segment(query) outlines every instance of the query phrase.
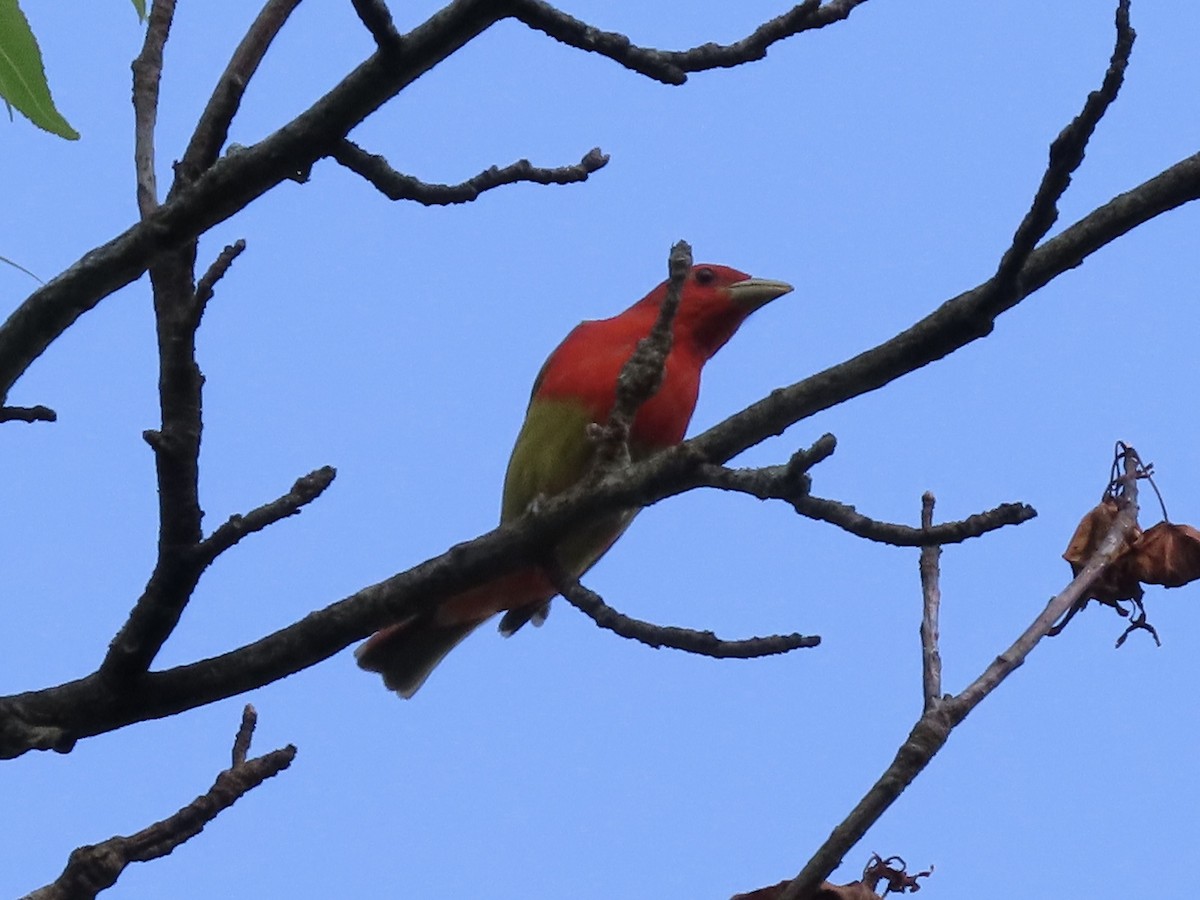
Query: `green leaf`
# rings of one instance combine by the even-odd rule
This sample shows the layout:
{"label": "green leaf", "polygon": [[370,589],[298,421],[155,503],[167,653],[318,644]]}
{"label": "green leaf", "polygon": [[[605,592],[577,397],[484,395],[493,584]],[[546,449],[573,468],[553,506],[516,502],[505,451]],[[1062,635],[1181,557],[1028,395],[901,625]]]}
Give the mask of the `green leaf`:
{"label": "green leaf", "polygon": [[145,22],[147,17],[146,0],[131,0],[141,22]]}
{"label": "green leaf", "polygon": [[15,0],[0,0],[0,98],[23,114],[38,127],[67,139],[76,140],[80,136],[55,108],[45,76],[40,50],[26,18]]}

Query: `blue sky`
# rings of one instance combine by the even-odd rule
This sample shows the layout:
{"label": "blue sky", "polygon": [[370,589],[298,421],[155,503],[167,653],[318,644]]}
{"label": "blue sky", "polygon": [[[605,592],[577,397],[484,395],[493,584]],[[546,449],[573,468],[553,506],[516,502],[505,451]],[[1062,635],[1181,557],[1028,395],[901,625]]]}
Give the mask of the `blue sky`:
{"label": "blue sky", "polygon": [[[464,206],[438,210],[392,203],[329,160],[213,230],[201,243],[203,259],[241,236],[249,247],[217,291],[198,339],[207,380],[201,484],[207,529],[280,494],[302,473],[332,463],[339,478],[312,508],[242,543],[210,570],[157,665],[181,664],[241,645],[494,526],[508,453],[540,362],[575,322],[618,312],[661,280],[670,243],[686,237],[700,258],[793,283],[797,291],[755,316],[707,369],[692,434],[772,390],[868,348],[991,275],[1038,183],[1049,143],[1101,79],[1113,42],[1111,4],[1077,1],[1026,6],[870,0],[845,23],[774,47],[765,61],[666,88],[510,22],[494,27],[364,123],[351,137],[412,175],[450,183],[519,158],[561,166],[599,145],[613,161],[584,186],[502,188]],[[625,613],[735,637],[789,630],[822,634],[822,647],[771,660],[719,663],[617,639],[559,602],[545,627],[505,640],[483,627],[405,704],[355,668],[350,652],[246,697],[84,741],[70,755],[32,754],[0,765],[1,826],[0,896],[15,896],[53,879],[73,847],[144,827],[199,795],[225,764],[244,701],[260,711],[256,751],[297,743],[293,768],[249,795],[169,858],[131,868],[107,897],[722,897],[791,877],[885,767],[921,709],[917,552],[876,546],[746,497],[697,492],[648,509],[586,582]],[[743,455],[740,464],[776,463],[829,430],[839,451],[814,472],[814,490],[879,518],[916,523],[923,490],[937,494],[939,518],[957,518],[1008,500],[1035,505],[1037,520],[944,552],[942,646],[947,691],[959,691],[1027,625],[1070,575],[1060,556],[1080,515],[1101,495],[1115,439],[1128,440],[1153,462],[1174,519],[1200,521],[1200,446],[1194,412],[1200,210],[1185,207],[1127,235],[1006,314],[990,337],[881,391],[828,411]],[[1034,656],[957,730],[940,756],[849,856],[839,880],[854,878],[872,850],[935,869],[929,897],[1086,896],[1186,896],[1179,864],[1195,856],[1200,718],[1188,698],[1199,674],[1200,588],[1148,592],[1161,650],[1140,634],[1113,651],[1123,621],[1092,609]],[[156,361],[148,283],[143,278],[83,318],[18,382],[10,402],[54,406],[60,422],[0,430],[0,556],[6,623],[0,634],[0,693],[43,687],[92,672],[152,569],[156,521],[153,462],[140,432],[157,424]],[[3,127],[0,252],[46,279],[136,220],[128,69],[142,36],[128,3],[54,5],[26,1],[61,111],[84,137],[66,144],[18,120]],[[1200,8],[1134,0],[1135,49],[1126,84],[1061,205],[1063,225],[1200,148]],[[313,2],[301,6],[252,84],[230,140],[251,144],[309,105],[373,48],[348,3]],[[182,4],[167,48],[158,139],[161,184],[253,10],[241,3]],[[571,14],[661,48],[736,39],[783,8],[769,3],[615,4],[567,5]],[[26,275],[0,266],[0,304],[6,313],[32,289]],[[437,4],[395,4],[402,29],[421,22]]]}

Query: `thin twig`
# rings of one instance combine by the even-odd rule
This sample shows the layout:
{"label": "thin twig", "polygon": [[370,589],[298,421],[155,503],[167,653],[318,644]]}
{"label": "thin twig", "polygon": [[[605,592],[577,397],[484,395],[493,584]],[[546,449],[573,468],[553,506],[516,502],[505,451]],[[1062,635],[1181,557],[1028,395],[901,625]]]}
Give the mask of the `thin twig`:
{"label": "thin twig", "polygon": [[1003,255],[993,282],[998,304],[1006,304],[1021,292],[1020,275],[1037,244],[1048,232],[1058,218],[1057,204],[1070,184],[1072,174],[1081,165],[1089,139],[1120,90],[1136,36],[1129,19],[1129,0],[1119,0],[1115,16],[1117,36],[1109,64],[1099,89],[1090,93],[1080,114],[1062,130],[1050,146],[1048,164],[1029,210],[1015,232],[1010,248]]}
{"label": "thin twig", "polygon": [[164,47],[169,35],[175,9],[175,0],[154,0],[148,18],[147,28],[142,49],[133,62],[133,102],[135,117],[135,146],[134,153],[137,203],[142,219],[147,219],[158,207],[158,199],[155,166],[155,132]]}
{"label": "thin twig", "polygon": [[1037,516],[1036,510],[1024,503],[1006,503],[958,521],[944,523],[925,529],[873,519],[860,513],[851,505],[810,495],[807,483],[797,479],[796,467],[791,464],[749,469],[734,469],[711,464],[703,464],[698,467],[699,483],[705,486],[747,494],[762,500],[777,499],[790,503],[800,515],[837,526],[859,537],[885,544],[907,547],[959,543],[1007,526],[1020,524]]}
{"label": "thin twig", "polygon": [[[920,553],[919,568],[922,588],[923,610],[920,632],[922,655],[924,713],[933,711],[942,694],[942,666],[939,647],[940,631],[939,617],[940,605],[940,558],[942,550],[940,545],[930,543],[923,546]],[[921,527],[925,532],[932,531],[935,497],[931,492],[926,492],[922,498]]]}
{"label": "thin twig", "polygon": [[302,508],[317,499],[328,487],[336,477],[336,468],[325,466],[298,479],[288,493],[243,515],[232,516],[199,545],[198,549],[203,565],[207,565],[221,553],[235,545],[246,536],[259,531],[287,517],[298,514]]}
{"label": "thin twig", "polygon": [[530,27],[572,47],[605,56],[631,70],[666,84],[681,85],[687,81],[687,73],[739,65],[764,58],[770,45],[802,32],[822,27],[844,19],[865,0],[835,0],[822,6],[820,0],[806,0],[782,15],[760,26],[746,38],[729,45],[709,43],[684,51],[665,51],[635,45],[624,34],[603,31],[571,16],[541,0],[510,0],[511,15]]}
{"label": "thin twig", "polygon": [[692,250],[686,241],[680,240],[673,245],[669,254],[667,288],[655,321],[646,337],[640,339],[629,359],[623,365],[617,377],[614,403],[606,423],[594,429],[596,463],[591,474],[591,480],[596,480],[613,467],[626,465],[630,462],[629,433],[638,411],[661,387],[665,365],[673,344],[673,323],[679,307],[683,285],[693,265]]}
{"label": "thin twig", "polygon": [[189,143],[175,169],[176,179],[168,199],[183,187],[191,184],[214,163],[228,136],[228,129],[239,108],[246,89],[272,42],[301,0],[267,0],[230,59],[198,121]]}
{"label": "thin twig", "polygon": [[582,585],[559,568],[548,567],[547,571],[556,590],[572,605],[587,615],[600,627],[611,631],[622,637],[638,641],[654,648],[666,647],[718,659],[749,659],[786,653],[796,649],[817,647],[821,640],[819,636],[798,634],[776,635],[738,640],[722,640],[710,631],[701,631],[671,626],[661,626],[626,616],[606,604],[600,596]]}
{"label": "thin twig", "polygon": [[194,318],[198,324],[209,301],[212,297],[215,286],[228,271],[233,262],[246,248],[246,243],[244,239],[239,239],[232,244],[225,247],[198,281],[194,294]]}
{"label": "thin twig", "polygon": [[254,732],[257,725],[257,713],[255,707],[250,704],[245,704],[243,711],[242,719],[235,737],[231,755],[231,766],[235,768],[245,762],[250,748]]}
{"label": "thin twig", "polygon": [[350,140],[337,142],[330,154],[337,162],[364,178],[392,201],[409,200],[428,206],[446,205],[473,202],[484,192],[502,186],[522,182],[563,185],[586,181],[590,174],[605,166],[610,159],[597,148],[591,149],[578,164],[553,168],[535,167],[525,158],[502,168],[492,167],[465,181],[453,185],[428,183],[397,171],[390,166],[384,157],[368,153]]}
{"label": "thin twig", "polygon": [[57,413],[52,409],[43,405],[37,405],[32,407],[0,406],[0,422],[19,421],[28,423],[39,422],[53,422],[57,420]]}
{"label": "thin twig", "polygon": [[82,846],[73,851],[63,872],[54,882],[30,893],[24,900],[88,900],[113,885],[131,862],[145,862],[165,856],[202,831],[205,826],[252,789],[289,767],[296,754],[296,747],[289,745],[252,760],[245,760],[256,719],[252,706],[246,706],[236,742],[233,767],[221,772],[209,790],[171,816],[131,835],[113,837],[99,844]]}
{"label": "thin twig", "polygon": [[1004,503],[984,512],[973,514],[962,520],[943,523],[926,530],[875,520],[857,513],[853,506],[822,498],[808,496],[799,499],[793,504],[797,511],[804,516],[836,525],[857,536],[896,546],[923,546],[929,541],[939,544],[950,544],[981,536],[1002,527],[1024,523],[1037,516],[1035,508],[1023,503]]}

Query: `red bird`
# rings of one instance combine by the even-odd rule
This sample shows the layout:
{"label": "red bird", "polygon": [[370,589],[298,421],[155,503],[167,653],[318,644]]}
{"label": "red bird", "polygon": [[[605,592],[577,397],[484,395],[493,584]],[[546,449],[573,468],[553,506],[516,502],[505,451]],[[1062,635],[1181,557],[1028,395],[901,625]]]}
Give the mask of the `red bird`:
{"label": "red bird", "polygon": [[[595,446],[588,425],[606,423],[614,404],[618,375],[640,340],[649,334],[668,290],[666,281],[628,309],[613,318],[580,323],[550,355],[534,383],[530,403],[508,465],[502,501],[501,523],[520,517],[536,499],[564,491],[586,475],[592,464]],[[664,368],[661,386],[639,409],[629,431],[629,450],[634,461],[682,441],[696,404],[702,368],[754,311],[793,289],[785,282],[757,279],[725,266],[697,265],[686,275],[673,328],[674,340]],[[498,612],[507,611],[500,624],[501,632],[510,634],[532,619],[539,624],[556,592],[541,569],[532,567],[514,571],[447,599],[429,613],[415,615],[377,632],[355,652],[360,667],[382,674],[387,687],[407,698],[414,694],[445,655],[478,626]],[[555,549],[562,568],[577,577],[587,571],[627,528],[636,511],[626,511],[592,521],[567,534]]]}

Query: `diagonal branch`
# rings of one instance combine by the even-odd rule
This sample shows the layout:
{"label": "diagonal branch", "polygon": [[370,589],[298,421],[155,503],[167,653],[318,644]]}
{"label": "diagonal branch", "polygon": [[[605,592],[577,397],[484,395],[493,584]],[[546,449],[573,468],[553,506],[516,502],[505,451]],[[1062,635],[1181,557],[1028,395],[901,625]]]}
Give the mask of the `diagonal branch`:
{"label": "diagonal branch", "polygon": [[822,642],[818,635],[807,636],[797,633],[739,640],[722,640],[710,631],[701,631],[671,626],[661,626],[629,617],[607,605],[601,597],[561,570],[549,570],[553,586],[569,603],[587,615],[600,627],[655,648],[666,647],[718,659],[749,659],[786,653],[796,649],[816,647]]}
{"label": "diagonal branch", "polygon": [[209,790],[169,817],[128,836],[115,836],[98,844],[79,847],[71,853],[66,868],[54,882],[28,894],[25,900],[88,900],[113,885],[131,862],[145,862],[165,856],[202,831],[205,826],[252,789],[289,767],[297,750],[292,744],[251,760],[245,759],[256,722],[255,708],[247,704],[235,742],[232,767],[220,773]]}
{"label": "diagonal branch", "polygon": [[572,490],[551,498],[538,510],[354,594],[254,642],[211,658],[163,671],[143,673],[117,689],[99,673],[57,686],[0,698],[0,758],[12,758],[36,748],[68,752],[77,740],[137,722],[171,715],[254,689],[314,665],[389,623],[430,610],[444,597],[463,591],[525,561],[535,561],[564,532],[589,518],[647,504],[698,485],[695,456],[668,451],[609,475],[593,487]]}
{"label": "diagonal branch", "polygon": [[[0,327],[0,403],[25,369],[72,323],[108,295],[141,276],[154,254],[197,236],[227,218],[276,185],[308,169],[355,126],[420,76],[509,13],[506,4],[490,0],[455,0],[403,37],[404,54],[379,53],[367,60],[317,103],[266,139],[220,160],[215,160],[246,86],[268,45],[299,0],[268,0],[222,77],[180,162],[178,183],[192,186],[187,192],[174,191],[155,215],[95,250],[30,297]],[[845,16],[855,3],[828,3],[829,12],[814,16],[813,22]]]}
{"label": "diagonal branch", "polygon": [[244,239],[239,239],[232,244],[226,246],[209,267],[203,276],[198,280],[194,294],[194,318],[197,325],[208,303],[211,299],[216,285],[226,274],[234,261],[246,249],[246,243]]}
{"label": "diagonal branch", "polygon": [[[224,158],[205,170],[190,188],[169,200],[150,218],[90,252],[55,279],[29,296],[0,327],[0,403],[26,368],[70,325],[111,293],[139,278],[155,254],[201,233],[229,217],[279,183],[308,168],[360,122],[405,87],[505,15],[494,0],[455,0],[404,37],[405,54],[372,56],[315,104],[269,137]],[[947,313],[971,326],[970,334],[959,334],[960,328],[949,328],[931,345],[923,332],[907,336],[918,343],[916,365],[905,368],[892,359],[877,372],[887,380],[940,357],[991,330],[989,320],[1119,236],[1145,222],[1200,196],[1200,154],[1193,155],[1101,208],[1031,254],[1025,266],[1018,296],[991,310],[983,322],[962,304]],[[826,3],[830,17],[853,8],[850,4]]]}
{"label": "diagonal branch", "polygon": [[[203,705],[274,681],[328,658],[378,628],[433,606],[443,597],[487,579],[520,559],[529,559],[561,532],[593,516],[648,504],[699,485],[697,460],[721,462],[812,414],[872,390],[987,335],[1000,314],[1131,229],[1200,196],[1200,152],[1103,205],[1033,251],[1022,266],[1017,295],[1001,305],[993,304],[995,278],[944,303],[939,309],[887,342],[789,387],[782,388],[688,442],[550,500],[537,513],[493,531],[309,615],[286,628],[217,657],[136,678],[119,696],[97,675],[58,686],[0,698],[0,757],[15,756],[36,748],[68,749],[80,738]],[[400,75],[373,58],[296,122],[259,144],[221,160],[186,192],[108,246],[92,254],[28,299],[0,329],[0,391],[6,390],[45,345],[104,294],[138,275],[140,254],[161,241],[178,241],[213,213],[202,204],[215,202],[227,217],[244,189],[266,190],[279,165],[291,173],[303,152],[302,134],[327,133],[363,99],[356,91],[380,90]],[[411,67],[431,66],[436,34],[465,43],[495,10],[458,0],[407,37]],[[252,172],[250,188],[241,178]]]}
{"label": "diagonal branch", "polygon": [[1003,256],[993,281],[997,304],[1003,305],[1020,293],[1019,279],[1022,270],[1037,244],[1048,232],[1058,218],[1057,203],[1069,186],[1072,174],[1082,163],[1087,144],[1096,127],[1118,95],[1129,60],[1136,34],[1130,24],[1129,0],[1119,0],[1115,16],[1117,36],[1111,58],[1099,89],[1090,93],[1080,114],[1062,130],[1050,146],[1049,162],[1030,208],[1014,235],[1011,246]]}
{"label": "diagonal branch", "polygon": [[1011,646],[995,658],[979,677],[956,696],[940,699],[921,715],[890,765],[849,814],[835,829],[797,876],[780,895],[779,900],[806,900],[841,862],[845,855],[931,761],[945,744],[950,734],[982,700],[1019,667],[1060,618],[1087,594],[1093,583],[1123,548],[1137,521],[1136,454],[1127,455],[1120,513],[1086,565],[1066,588],[1053,598]]}
{"label": "diagonal branch", "polygon": [[[157,254],[189,240],[225,220],[281,182],[310,167],[357,124],[430,69],[504,16],[493,0],[455,0],[405,36],[406,52],[402,57],[376,54],[359,66],[315,104],[264,140],[212,162],[224,141],[228,124],[241,100],[247,71],[252,71],[274,32],[266,24],[260,33],[253,26],[218,85],[178,169],[190,190],[172,192],[155,214],[85,255],[74,265],[27,298],[0,327],[0,404],[17,378],[78,317],[95,307],[103,298],[140,277]],[[298,0],[269,0],[258,21],[269,15],[272,28]]]}
{"label": "diagonal branch", "polygon": [[220,554],[234,546],[246,536],[257,532],[287,517],[298,514],[302,508],[317,499],[330,485],[336,476],[336,470],[330,466],[325,466],[298,479],[288,493],[271,502],[257,508],[244,515],[234,515],[214,531],[212,535],[200,543],[198,549],[201,566],[207,566]]}
{"label": "diagonal branch", "polygon": [[301,0],[268,0],[239,44],[222,74],[198,122],[184,154],[176,166],[176,180],[170,194],[194,182],[199,175],[213,165],[228,136],[228,129],[239,108],[246,89],[272,42]]}
{"label": "diagonal branch", "polygon": [[[1026,256],[1021,256],[1015,291],[1004,279],[1007,265],[988,281],[942,304],[937,310],[886,342],[793,385],[782,389],[694,439],[694,449],[714,461],[723,461],[810,415],[874,390],[951,353],[991,333],[995,319],[1065,271],[1078,266],[1090,253],[1164,211],[1200,198],[1200,152],[1184,160],[1131,191],[1114,198]],[[1078,146],[1060,145],[1055,159],[1080,157],[1092,129],[1066,129]],[[1066,183],[1061,181],[1055,193],[1039,192],[1028,218],[1039,219],[1047,208],[1052,208]],[[1125,41],[1123,33],[1118,35],[1118,47]]]}
{"label": "diagonal branch", "polygon": [[360,175],[391,200],[412,200],[428,206],[457,204],[474,201],[481,193],[502,186],[522,182],[563,185],[586,181],[590,175],[607,164],[610,158],[595,147],[577,164],[553,168],[535,167],[525,158],[502,168],[494,166],[463,182],[453,185],[428,183],[394,170],[383,156],[371,154],[347,139],[337,143],[329,155],[342,165]]}

